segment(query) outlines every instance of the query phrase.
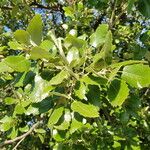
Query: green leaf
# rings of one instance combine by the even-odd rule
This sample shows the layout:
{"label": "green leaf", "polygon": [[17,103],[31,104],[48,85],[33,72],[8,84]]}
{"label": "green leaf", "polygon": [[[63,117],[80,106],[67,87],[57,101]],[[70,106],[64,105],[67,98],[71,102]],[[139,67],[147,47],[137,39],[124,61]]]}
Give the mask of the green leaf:
{"label": "green leaf", "polygon": [[138,8],[142,14],[146,17],[150,17],[150,1],[148,0],[139,0],[138,3]]}
{"label": "green leaf", "polygon": [[41,128],[39,129],[35,129],[33,130],[37,133],[41,133],[42,134],[47,132],[43,129]]}
{"label": "green leaf", "polygon": [[52,99],[48,97],[48,98],[43,99],[41,102],[36,103],[32,103],[32,107],[37,108],[40,114],[45,113],[51,109],[52,107],[53,109],[53,103]]}
{"label": "green leaf", "polygon": [[75,17],[73,13],[74,12],[73,8],[68,6],[69,7],[63,7],[64,12],[65,10],[65,15],[66,17],[70,17],[70,18],[74,19]]}
{"label": "green leaf", "polygon": [[5,117],[0,120],[0,123],[2,123],[0,127],[1,132],[2,131],[6,131],[13,127],[15,125],[13,123],[14,121],[12,117],[5,116]]}
{"label": "green leaf", "polygon": [[77,60],[78,62],[79,58],[79,53],[78,49],[75,48],[71,48],[68,52],[67,56],[67,60],[69,63],[70,64],[73,60]]}
{"label": "green leaf", "polygon": [[104,44],[100,52],[96,54],[93,58],[93,63],[90,65],[95,68],[94,69],[98,70],[103,68],[106,67],[106,66],[111,64],[112,58],[112,34],[109,30],[107,34],[108,35],[106,35]]}
{"label": "green leaf", "polygon": [[17,50],[23,50],[24,48],[22,45],[15,41],[10,41],[12,42],[8,42],[8,44],[10,48],[10,49]]}
{"label": "green leaf", "polygon": [[42,28],[43,30],[42,24],[42,20],[41,15],[38,14],[34,16],[34,17],[30,22],[28,26],[27,30],[31,37],[32,42],[33,42],[37,45],[39,45],[41,43],[42,39]]}
{"label": "green leaf", "polygon": [[87,99],[85,95],[86,93],[87,88],[84,84],[83,82],[78,82],[75,88],[75,94],[78,98],[83,99]]}
{"label": "green leaf", "polygon": [[10,105],[14,104],[18,101],[16,99],[9,97],[7,97],[4,99],[5,103],[5,104]]}
{"label": "green leaf", "polygon": [[6,46],[0,46],[0,52],[6,49],[8,47]]}
{"label": "green leaf", "polygon": [[38,108],[34,107],[32,107],[31,104],[25,112],[26,115],[32,115],[30,114],[34,115],[38,115],[39,113],[39,112]]}
{"label": "green leaf", "polygon": [[16,105],[14,112],[14,114],[22,114],[26,111],[24,107],[20,104]]}
{"label": "green leaf", "polygon": [[84,76],[79,80],[87,84],[92,85],[98,85],[96,86],[105,85],[107,83],[107,79],[103,77],[99,77],[101,76],[97,77],[92,75],[87,75],[89,76],[86,75]]}
{"label": "green leaf", "polygon": [[54,124],[56,124],[62,115],[64,110],[64,107],[57,107],[59,108],[55,108],[50,117],[48,121],[48,124],[47,124],[50,129]]}
{"label": "green leaf", "polygon": [[148,87],[150,84],[150,67],[148,65],[138,64],[134,64],[136,65],[132,65],[126,66],[124,67],[123,72],[121,78],[126,81],[126,82],[132,86],[137,88]]}
{"label": "green leaf", "polygon": [[83,123],[78,121],[74,118],[73,118],[70,126],[70,130],[69,130],[71,134],[83,127]]}
{"label": "green leaf", "polygon": [[52,85],[56,85],[60,84],[65,80],[63,79],[67,79],[69,77],[69,73],[67,71],[63,70],[60,72],[49,81],[50,84]]}
{"label": "green leaf", "polygon": [[35,103],[41,102],[41,101],[47,97],[48,97],[49,93],[49,90],[44,90],[46,89],[50,86],[49,85],[48,81],[44,80],[38,75],[36,75],[34,80],[35,82],[35,86],[33,90],[29,96],[32,102]]}
{"label": "green leaf", "polygon": [[23,132],[27,132],[29,130],[29,126],[27,125],[23,127],[21,127],[20,126],[19,131]]}
{"label": "green leaf", "polygon": [[26,61],[26,58],[22,56],[9,56],[5,58],[4,63],[11,68],[16,71],[20,72],[29,71],[30,67],[30,63],[27,59]]}
{"label": "green leaf", "polygon": [[65,109],[65,112],[63,118],[63,122],[59,125],[55,126],[57,125],[53,126],[56,128],[54,129],[63,130],[67,130],[69,128],[71,119],[71,114],[69,109]]}
{"label": "green leaf", "polygon": [[41,42],[43,43],[40,44],[40,47],[48,51],[49,51],[55,47],[54,43],[49,40],[45,40]]}
{"label": "green leaf", "polygon": [[28,32],[24,30],[17,30],[14,34],[15,39],[22,44],[29,45],[30,43],[30,36]]}
{"label": "green leaf", "polygon": [[13,72],[13,69],[10,67],[3,61],[4,62],[0,62],[0,73],[3,72]]}
{"label": "green leaf", "polygon": [[50,53],[44,49],[37,46],[33,48],[32,47],[31,54],[31,59],[37,60],[35,59],[41,59],[45,58],[46,59],[50,59],[51,57]]}
{"label": "green leaf", "polygon": [[126,85],[125,81],[121,80],[116,80],[118,79],[114,80],[113,80],[110,85],[108,89],[108,98],[113,106],[121,106],[125,100],[128,96],[129,94],[129,90],[127,84]]}
{"label": "green leaf", "polygon": [[18,128],[17,130],[14,126],[11,131],[11,132],[8,137],[12,139],[15,139],[13,138],[17,137],[18,133]]}
{"label": "green leaf", "polygon": [[91,36],[90,39],[90,44],[94,47],[98,47],[105,43],[106,36],[108,31],[108,25],[106,24],[101,24]]}
{"label": "green leaf", "polygon": [[75,112],[77,112],[81,115],[85,117],[93,118],[98,117],[99,117],[98,109],[93,105],[88,104],[84,104],[84,103],[78,101],[74,101],[71,105],[71,109]]}

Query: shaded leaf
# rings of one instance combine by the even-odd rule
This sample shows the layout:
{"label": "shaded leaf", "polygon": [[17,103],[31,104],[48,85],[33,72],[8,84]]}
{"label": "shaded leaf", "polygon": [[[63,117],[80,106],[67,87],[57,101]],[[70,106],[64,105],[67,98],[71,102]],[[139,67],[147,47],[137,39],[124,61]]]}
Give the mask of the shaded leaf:
{"label": "shaded leaf", "polygon": [[127,84],[126,85],[125,81],[121,80],[116,80],[118,79],[114,80],[113,80],[110,85],[108,89],[108,98],[113,106],[121,106],[125,100],[128,96],[129,94],[129,90]]}

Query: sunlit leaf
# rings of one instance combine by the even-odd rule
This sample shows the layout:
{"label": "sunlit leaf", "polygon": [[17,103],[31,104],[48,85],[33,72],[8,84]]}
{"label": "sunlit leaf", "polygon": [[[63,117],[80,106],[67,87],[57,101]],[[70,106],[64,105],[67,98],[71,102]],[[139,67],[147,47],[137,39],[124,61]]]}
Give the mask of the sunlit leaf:
{"label": "sunlit leaf", "polygon": [[29,71],[30,65],[30,63],[25,57],[21,56],[7,56],[9,57],[5,58],[4,63],[11,68],[16,71],[20,72]]}
{"label": "sunlit leaf", "polygon": [[71,105],[71,109],[75,112],[77,112],[83,116],[85,117],[94,118],[99,116],[98,109],[93,105],[89,104],[85,104],[79,101],[74,101]]}
{"label": "sunlit leaf", "polygon": [[125,100],[128,96],[129,94],[129,90],[127,84],[126,85],[125,81],[121,80],[113,80],[110,85],[108,89],[108,98],[113,106],[121,106]]}
{"label": "sunlit leaf", "polygon": [[124,67],[122,75],[122,79],[126,81],[129,84],[134,87],[139,88],[146,87],[150,85],[150,67],[148,65],[138,64],[134,64],[136,65],[132,65],[126,66]]}
{"label": "sunlit leaf", "polygon": [[30,44],[30,36],[28,32],[24,30],[17,30],[14,34],[15,39],[19,42],[26,45]]}
{"label": "sunlit leaf", "polygon": [[31,37],[31,40],[37,45],[39,45],[41,43],[42,39],[42,31],[43,29],[42,24],[42,20],[41,15],[38,14],[34,16],[34,17],[30,22],[28,26],[27,30]]}
{"label": "sunlit leaf", "polygon": [[47,124],[50,129],[54,124],[56,124],[62,115],[64,110],[64,108],[62,107],[58,107],[57,109],[56,107],[50,116],[49,121],[48,119],[48,124]]}
{"label": "sunlit leaf", "polygon": [[90,39],[90,44],[94,47],[98,47],[102,45],[103,44],[104,44],[108,30],[108,25],[106,24],[101,24],[91,36]]}

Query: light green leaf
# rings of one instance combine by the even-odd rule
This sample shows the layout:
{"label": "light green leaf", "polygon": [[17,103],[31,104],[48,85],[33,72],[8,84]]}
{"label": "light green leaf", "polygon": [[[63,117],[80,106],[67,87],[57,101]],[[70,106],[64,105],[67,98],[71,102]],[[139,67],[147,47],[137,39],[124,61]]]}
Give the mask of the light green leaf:
{"label": "light green leaf", "polygon": [[83,82],[78,82],[76,87],[75,90],[75,94],[78,98],[83,99],[87,99],[85,95],[86,93],[87,88],[86,85],[85,86]]}
{"label": "light green leaf", "polygon": [[5,58],[4,63],[11,68],[16,71],[20,72],[29,71],[30,67],[30,63],[27,59],[26,61],[26,58],[22,56],[9,56]]}
{"label": "light green leaf", "polygon": [[63,118],[64,116],[63,121],[60,125],[56,125],[58,126],[55,125],[54,127],[59,130],[67,130],[69,128],[71,119],[71,114],[69,109],[65,109],[65,112]]}
{"label": "light green leaf", "polygon": [[30,22],[28,26],[27,30],[31,37],[32,42],[33,42],[37,45],[39,45],[41,43],[42,39],[42,28],[43,30],[42,24],[42,20],[41,15],[38,14],[34,16],[34,17]]}
{"label": "light green leaf", "polygon": [[69,73],[67,71],[63,70],[60,72],[49,81],[50,84],[52,85],[56,85],[60,84],[65,80],[63,79],[67,79],[69,77]]}
{"label": "light green leaf", "polygon": [[78,49],[74,48],[71,48],[68,52],[67,56],[67,60],[69,63],[69,64],[74,60],[78,60],[79,58],[79,53]]}
{"label": "light green leaf", "polygon": [[41,128],[39,129],[35,129],[33,130],[37,133],[41,133],[42,134],[47,132],[43,129]]}
{"label": "light green leaf", "polygon": [[6,49],[8,47],[6,46],[0,46],[0,52]]}
{"label": "light green leaf", "polygon": [[50,86],[49,85],[48,81],[42,79],[41,76],[37,75],[36,75],[34,80],[35,82],[35,87],[33,91],[31,92],[30,96],[29,96],[32,102],[35,103],[41,102],[42,100],[46,98],[49,94],[49,90],[46,89]]}
{"label": "light green leaf", "polygon": [[38,115],[39,113],[39,112],[38,108],[32,107],[31,104],[25,112],[26,115],[32,115],[30,114],[34,115]]}
{"label": "light green leaf", "polygon": [[77,101],[74,101],[71,105],[71,109],[75,112],[77,112],[81,115],[85,117],[93,118],[98,117],[99,117],[98,109],[93,105],[89,104],[85,104],[81,102]]}
{"label": "light green leaf", "polygon": [[107,79],[103,77],[99,77],[101,76],[97,77],[92,75],[87,75],[89,76],[86,75],[84,76],[79,80],[87,84],[100,86],[101,85],[105,85],[107,83]]}
{"label": "light green leaf", "polygon": [[19,131],[23,132],[27,132],[29,130],[29,126],[27,125],[23,127],[21,127],[20,126]]}
{"label": "light green leaf", "polygon": [[17,130],[14,126],[11,131],[11,132],[8,137],[12,139],[15,139],[13,138],[17,137],[18,133],[18,128]]}
{"label": "light green leaf", "polygon": [[5,103],[5,104],[10,105],[14,104],[18,101],[17,100],[11,97],[7,97],[4,99]]}
{"label": "light green leaf", "polygon": [[69,130],[71,134],[83,127],[83,123],[78,121],[74,118],[73,118],[70,126],[70,130]]}
{"label": "light green leaf", "polygon": [[113,80],[110,85],[108,89],[108,98],[113,106],[121,106],[125,100],[128,96],[129,94],[129,90],[127,84],[126,85],[125,81],[121,80]]}
{"label": "light green leaf", "polygon": [[46,50],[49,51],[54,49],[55,48],[56,49],[55,45],[54,44],[54,43],[49,40],[46,40],[42,41],[42,43],[40,45],[41,48]]}
{"label": "light green leaf", "polygon": [[30,36],[28,32],[24,30],[17,30],[14,34],[15,39],[22,44],[29,45],[30,43]]}
{"label": "light green leaf", "polygon": [[14,123],[14,119],[11,117],[5,116],[5,117],[0,120],[0,121],[2,124],[1,123],[0,130],[2,131],[6,131],[13,127],[14,126],[13,121]]}
{"label": "light green leaf", "polygon": [[46,59],[50,59],[51,57],[50,53],[44,49],[36,46],[37,47],[34,47],[31,51],[31,59],[37,60],[35,59],[41,59],[45,58]]}
{"label": "light green leaf", "polygon": [[22,45],[15,41],[10,41],[12,42],[8,42],[8,44],[10,48],[10,49],[17,50],[23,50],[24,48]]}
{"label": "light green leaf", "polygon": [[126,81],[126,82],[132,86],[137,88],[148,87],[150,84],[150,67],[148,65],[138,64],[134,64],[136,65],[132,65],[126,66],[124,67],[123,72],[121,78]]}
{"label": "light green leaf", "polygon": [[62,115],[64,110],[64,107],[57,107],[59,108],[55,108],[50,117],[48,121],[48,127],[50,128],[55,124],[56,124]]}
{"label": "light green leaf", "polygon": [[69,17],[73,19],[75,18],[73,11],[74,12],[73,8],[68,6],[69,7],[63,7],[64,12],[65,10],[65,16],[67,17]]}
{"label": "light green leaf", "polygon": [[13,69],[10,67],[5,63],[3,62],[5,61],[1,62],[0,63],[0,73],[3,72],[13,72]]}
{"label": "light green leaf", "polygon": [[16,105],[14,112],[14,114],[22,114],[26,111],[24,107],[20,104]]}
{"label": "light green leaf", "polygon": [[108,32],[108,25],[106,24],[101,24],[91,36],[90,39],[90,44],[94,47],[98,47],[105,43],[106,36]]}

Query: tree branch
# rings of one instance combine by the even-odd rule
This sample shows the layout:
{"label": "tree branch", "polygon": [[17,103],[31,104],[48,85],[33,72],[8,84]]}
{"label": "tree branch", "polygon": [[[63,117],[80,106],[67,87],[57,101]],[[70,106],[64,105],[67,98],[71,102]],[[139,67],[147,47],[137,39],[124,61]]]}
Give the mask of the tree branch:
{"label": "tree branch", "polygon": [[39,124],[39,122],[38,122],[32,126],[29,131],[22,135],[17,137],[16,138],[11,140],[7,140],[1,143],[0,142],[0,147],[4,147],[2,146],[13,143],[22,139],[26,137],[30,134],[31,134],[31,133]]}

